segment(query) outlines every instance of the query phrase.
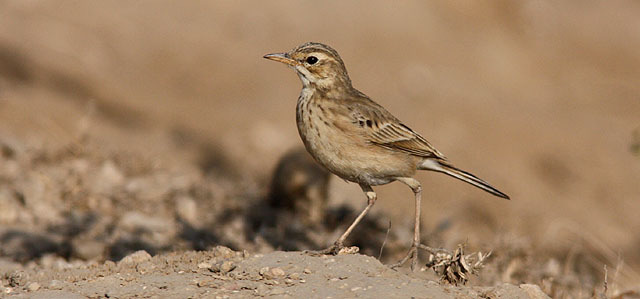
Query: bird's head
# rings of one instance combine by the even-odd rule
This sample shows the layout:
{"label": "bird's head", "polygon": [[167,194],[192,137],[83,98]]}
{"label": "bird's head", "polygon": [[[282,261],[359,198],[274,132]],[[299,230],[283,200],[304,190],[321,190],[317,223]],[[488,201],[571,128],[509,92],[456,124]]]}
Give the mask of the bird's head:
{"label": "bird's head", "polygon": [[308,42],[286,53],[276,53],[264,55],[264,58],[276,61],[281,62],[291,67],[296,71],[302,82],[304,87],[314,87],[320,89],[347,88],[351,88],[351,82],[343,62],[336,50],[324,44],[312,42]]}

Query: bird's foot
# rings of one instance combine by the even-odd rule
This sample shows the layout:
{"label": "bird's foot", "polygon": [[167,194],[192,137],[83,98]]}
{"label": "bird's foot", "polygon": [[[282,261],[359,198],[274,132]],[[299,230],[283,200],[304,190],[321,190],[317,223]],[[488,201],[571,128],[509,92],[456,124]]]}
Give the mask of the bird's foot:
{"label": "bird's foot", "polygon": [[306,254],[314,256],[327,255],[354,254],[359,252],[359,248],[355,246],[347,247],[346,247],[341,243],[336,242],[336,243],[325,249],[316,251],[306,250],[303,252]]}
{"label": "bird's foot", "polygon": [[433,248],[423,244],[413,244],[409,250],[406,256],[397,263],[389,265],[390,269],[395,269],[404,265],[411,258],[411,270],[416,272],[418,263],[418,249],[424,250],[430,253],[431,256],[439,256],[444,254],[447,255],[451,255],[451,251],[446,249],[438,248]]}
{"label": "bird's foot", "polygon": [[413,244],[411,248],[409,250],[406,256],[398,262],[394,264],[389,265],[390,269],[395,269],[402,266],[403,265],[410,259],[412,259],[411,266],[412,271],[414,271],[418,261],[418,245],[414,244]]}

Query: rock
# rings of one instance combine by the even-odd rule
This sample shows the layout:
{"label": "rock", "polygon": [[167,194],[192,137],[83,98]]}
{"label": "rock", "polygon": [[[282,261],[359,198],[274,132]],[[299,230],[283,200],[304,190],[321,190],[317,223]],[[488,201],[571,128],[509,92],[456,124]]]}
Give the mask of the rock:
{"label": "rock", "polygon": [[139,250],[123,258],[118,262],[118,266],[123,265],[132,265],[142,263],[142,262],[150,260],[152,258],[150,254],[143,250]]}
{"label": "rock", "polygon": [[58,290],[62,289],[64,285],[61,281],[57,280],[51,280],[48,286],[48,288],[54,290]]}
{"label": "rock", "polygon": [[283,269],[281,268],[274,268],[272,269],[271,270],[271,274],[275,277],[281,277],[285,276],[285,273]]}
{"label": "rock", "polygon": [[25,272],[21,270],[17,270],[19,271],[14,271],[8,274],[5,274],[5,278],[7,279],[8,283],[9,286],[13,287],[24,286],[29,278],[29,275]]}
{"label": "rock", "polygon": [[40,285],[40,284],[36,282],[33,282],[27,285],[27,290],[34,292],[35,291],[39,290],[41,286]]}
{"label": "rock", "polygon": [[288,279],[296,280],[300,280],[301,276],[299,273],[291,273],[288,277],[290,278]]}
{"label": "rock", "polygon": [[225,261],[220,261],[212,265],[211,270],[215,272],[227,273],[230,272],[236,268],[236,267],[235,263],[229,260],[223,260]]}
{"label": "rock", "polygon": [[227,247],[223,246],[217,246],[213,249],[214,257],[218,257],[224,259],[228,259],[232,258],[236,256],[236,253],[231,249]]}
{"label": "rock", "polygon": [[262,267],[259,272],[261,276],[265,279],[270,280],[281,278],[285,276],[285,271],[281,268],[275,267],[277,268]]}
{"label": "rock", "polygon": [[351,254],[357,254],[359,251],[359,247],[355,246],[350,246],[352,247],[345,247],[340,249],[338,253],[338,255]]}

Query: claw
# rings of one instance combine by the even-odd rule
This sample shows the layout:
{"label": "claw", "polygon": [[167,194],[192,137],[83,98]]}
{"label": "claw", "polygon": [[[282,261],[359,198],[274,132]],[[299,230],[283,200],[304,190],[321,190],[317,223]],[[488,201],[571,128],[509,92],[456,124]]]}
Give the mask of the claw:
{"label": "claw", "polygon": [[418,261],[418,250],[417,252],[418,247],[416,246],[412,246],[409,250],[409,251],[405,257],[397,263],[393,264],[389,266],[391,269],[395,269],[401,266],[406,263],[409,259],[412,259],[411,266],[411,271],[415,271]]}
{"label": "claw", "polygon": [[345,248],[343,244],[337,242],[325,249],[316,251],[306,250],[303,252],[306,254],[314,256],[327,255],[336,255],[340,253],[341,249]]}

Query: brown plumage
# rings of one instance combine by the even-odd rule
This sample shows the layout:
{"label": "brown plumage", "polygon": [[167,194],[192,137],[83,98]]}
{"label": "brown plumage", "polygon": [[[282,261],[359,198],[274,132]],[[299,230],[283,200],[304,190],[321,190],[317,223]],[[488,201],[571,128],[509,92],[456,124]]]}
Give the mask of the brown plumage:
{"label": "brown plumage", "polygon": [[376,195],[371,186],[386,184],[396,180],[406,184],[414,191],[416,202],[416,211],[413,244],[408,254],[399,265],[412,257],[412,269],[417,263],[417,249],[420,243],[419,230],[421,191],[421,184],[412,177],[417,170],[430,170],[444,173],[471,184],[497,196],[508,199],[508,196],[477,177],[450,164],[444,155],[436,149],[424,138],[404,124],[384,108],[353,87],[345,66],[337,51],[326,45],[318,43],[306,43],[289,52],[264,55],[268,59],[278,61],[286,64],[294,69],[302,81],[303,88],[298,99],[296,112],[298,129],[306,149],[319,163],[338,176],[346,180],[358,183],[368,197],[368,205],[347,230],[325,253],[337,253],[343,246],[343,242],[353,229],[375,203]]}

